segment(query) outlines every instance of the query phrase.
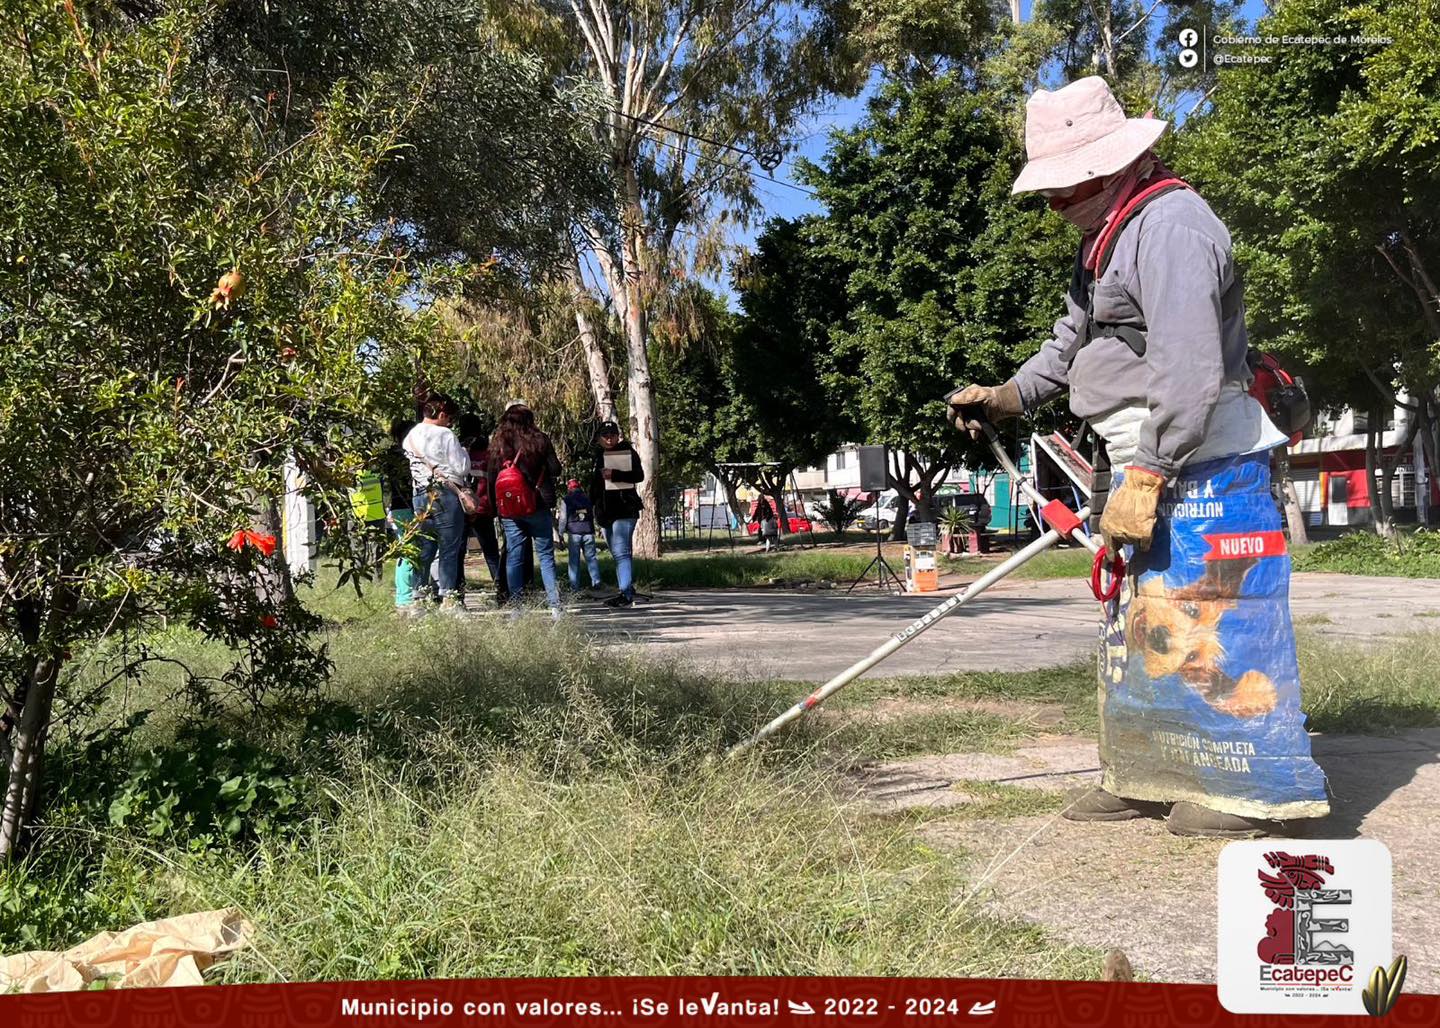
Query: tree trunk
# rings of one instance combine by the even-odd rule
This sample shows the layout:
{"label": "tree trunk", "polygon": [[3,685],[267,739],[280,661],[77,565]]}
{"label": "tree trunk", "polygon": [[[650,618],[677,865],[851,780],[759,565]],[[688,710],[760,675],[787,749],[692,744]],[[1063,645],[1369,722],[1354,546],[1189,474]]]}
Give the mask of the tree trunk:
{"label": "tree trunk", "polygon": [[1096,65],[1104,68],[1104,73],[1113,80],[1116,76],[1114,32],[1112,7],[1108,0],[1098,6],[1091,4],[1092,12],[1097,15],[1097,26],[1099,37],[1096,56]]}
{"label": "tree trunk", "polygon": [[[1399,437],[1394,454],[1386,459],[1381,452],[1382,484],[1381,503],[1389,521],[1394,524],[1394,512],[1393,483],[1395,473],[1406,452],[1412,448],[1415,437],[1420,427],[1421,419],[1418,413],[1407,412],[1405,426]],[[1383,444],[1383,434],[1381,440]]]}
{"label": "tree trunk", "polygon": [[1434,506],[1430,501],[1432,483],[1440,479],[1440,445],[1437,445],[1436,429],[1437,425],[1429,398],[1421,398],[1420,416],[1421,422],[1419,432],[1420,464],[1425,471],[1424,482],[1419,481],[1422,476],[1417,474],[1417,504],[1424,512],[1423,523],[1428,528],[1434,521]]}
{"label": "tree trunk", "polygon": [[775,487],[768,494],[772,501],[773,508],[776,514],[777,538],[782,538],[787,534],[788,520],[783,487]]}
{"label": "tree trunk", "polygon": [[715,470],[715,477],[721,484],[726,496],[727,505],[739,524],[743,527],[746,522],[748,512],[738,495],[738,490],[741,483]]}
{"label": "tree trunk", "polygon": [[13,860],[20,855],[26,841],[24,833],[39,812],[39,798],[43,781],[43,753],[51,717],[54,692],[62,662],[57,650],[46,650],[54,645],[44,627],[47,622],[53,623],[61,613],[57,600],[52,596],[49,611],[43,613],[39,603],[20,603],[15,612],[15,627],[20,638],[28,665],[16,689],[11,710],[19,709],[13,730],[14,740],[7,753],[8,772],[0,815],[0,862]]}
{"label": "tree trunk", "polygon": [[917,523],[934,523],[933,508],[933,497],[923,485],[917,491],[915,510],[915,518]]}
{"label": "tree trunk", "polygon": [[908,523],[910,510],[910,499],[902,492],[897,503],[895,520],[890,537],[890,541],[903,542],[907,540],[906,527]]}
{"label": "tree trunk", "polygon": [[648,356],[648,330],[644,292],[645,284],[642,250],[643,213],[640,202],[638,181],[632,168],[626,172],[627,202],[621,227],[623,286],[626,297],[624,322],[627,353],[627,390],[630,426],[630,440],[638,451],[646,476],[638,486],[643,507],[634,532],[633,552],[636,557],[649,558],[659,557],[661,547],[658,513],[660,459],[658,418]]}
{"label": "tree trunk", "polygon": [[[261,557],[257,562],[258,575],[256,582],[257,594],[262,601],[282,605],[289,604],[294,598],[294,583],[284,552],[282,536],[282,519],[276,498],[274,494],[255,498],[256,512],[251,520],[252,531],[273,537],[276,541],[275,552],[269,557]],[[283,481],[279,489],[283,495]]]}
{"label": "tree trunk", "polygon": [[1289,460],[1282,449],[1282,455],[1276,460],[1276,471],[1282,510],[1284,515],[1291,545],[1304,545],[1308,543],[1308,529],[1289,468]]}
{"label": "tree trunk", "polygon": [[1383,437],[1383,415],[1378,408],[1372,411],[1368,422],[1365,452],[1365,468],[1370,510],[1376,533],[1384,538],[1391,539],[1394,535],[1393,525],[1386,515],[1386,505],[1382,500],[1378,470],[1380,442]]}
{"label": "tree trunk", "polygon": [[566,277],[572,291],[578,335],[586,360],[589,381],[597,420],[618,420],[608,362],[600,342],[600,338],[587,309],[589,295],[584,286],[581,274],[578,254],[572,253],[572,260],[566,271]]}
{"label": "tree trunk", "polygon": [[1300,505],[1294,483],[1287,475],[1281,482],[1283,507],[1292,545],[1308,545],[1308,528],[1303,511]]}
{"label": "tree trunk", "polygon": [[948,471],[948,465],[938,464],[922,466],[919,471],[919,485],[917,489],[917,521],[935,523],[935,494],[938,484]]}

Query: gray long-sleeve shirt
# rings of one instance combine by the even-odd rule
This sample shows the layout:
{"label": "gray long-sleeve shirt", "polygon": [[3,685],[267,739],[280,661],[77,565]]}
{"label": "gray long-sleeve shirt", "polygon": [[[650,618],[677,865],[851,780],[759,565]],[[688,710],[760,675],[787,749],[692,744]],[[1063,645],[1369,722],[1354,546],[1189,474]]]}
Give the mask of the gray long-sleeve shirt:
{"label": "gray long-sleeve shirt", "polygon": [[1082,419],[1097,416],[1131,404],[1145,404],[1150,410],[1133,463],[1172,478],[1204,440],[1223,382],[1233,381],[1248,387],[1251,376],[1246,360],[1247,344],[1243,302],[1225,319],[1221,299],[1236,281],[1229,233],[1204,200],[1191,190],[1180,189],[1164,194],[1148,204],[1121,230],[1105,273],[1095,286],[1094,318],[1098,323],[1136,326],[1147,332],[1146,356],[1138,357],[1121,338],[1096,337],[1067,365],[1062,354],[1074,341],[1085,311],[1066,293],[1066,313],[1054,326],[1054,337],[1014,375],[1027,412],[1068,389],[1071,411]]}

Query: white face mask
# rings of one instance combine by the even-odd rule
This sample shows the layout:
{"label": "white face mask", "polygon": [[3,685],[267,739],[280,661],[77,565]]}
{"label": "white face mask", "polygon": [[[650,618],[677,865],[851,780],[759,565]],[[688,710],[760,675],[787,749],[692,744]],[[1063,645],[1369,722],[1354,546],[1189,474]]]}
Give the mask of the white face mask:
{"label": "white face mask", "polygon": [[1088,199],[1060,207],[1059,212],[1064,218],[1084,231],[1088,231],[1100,221],[1108,210],[1113,199],[1111,184],[1108,179],[1101,191]]}

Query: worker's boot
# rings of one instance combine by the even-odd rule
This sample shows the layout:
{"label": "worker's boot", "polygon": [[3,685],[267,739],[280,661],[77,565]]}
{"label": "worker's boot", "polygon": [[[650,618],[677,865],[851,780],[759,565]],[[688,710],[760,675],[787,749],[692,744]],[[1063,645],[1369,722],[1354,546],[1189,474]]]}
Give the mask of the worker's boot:
{"label": "worker's boot", "polygon": [[1180,836],[1234,839],[1246,839],[1262,837],[1272,833],[1273,825],[1269,822],[1216,811],[1190,801],[1179,801],[1174,804],[1166,820],[1167,829],[1172,833]]}
{"label": "worker's boot", "polygon": [[1060,811],[1064,818],[1075,821],[1121,821],[1143,816],[1151,812],[1153,805],[1116,796],[1098,786],[1085,790],[1078,790],[1068,795],[1066,806]]}

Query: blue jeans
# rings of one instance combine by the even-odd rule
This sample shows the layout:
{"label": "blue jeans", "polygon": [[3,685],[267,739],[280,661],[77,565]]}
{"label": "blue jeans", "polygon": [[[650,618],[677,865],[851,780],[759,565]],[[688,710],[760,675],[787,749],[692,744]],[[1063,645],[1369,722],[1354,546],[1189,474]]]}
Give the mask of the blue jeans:
{"label": "blue jeans", "polygon": [[616,566],[618,586],[621,593],[633,599],[634,591],[633,579],[632,540],[636,519],[618,519],[606,528],[606,539]]}
{"label": "blue jeans", "polygon": [[440,597],[445,598],[459,589],[456,573],[465,540],[466,518],[456,493],[446,487],[439,487],[432,493],[418,492],[414,495],[413,504],[416,517],[425,516],[418,534],[419,560],[419,572],[415,585],[422,588],[428,585],[429,569],[435,565]]}
{"label": "blue jeans", "polygon": [[507,545],[506,570],[508,584],[512,599],[518,601],[523,585],[524,540],[529,539],[540,559],[541,574],[550,608],[560,609],[560,600],[556,578],[551,515],[548,510],[541,510],[525,517],[500,519]]}
{"label": "blue jeans", "polygon": [[569,561],[568,566],[570,586],[572,590],[579,590],[579,573],[580,559],[582,548],[588,565],[591,587],[600,588],[602,578],[596,548],[594,534],[568,534]]}

